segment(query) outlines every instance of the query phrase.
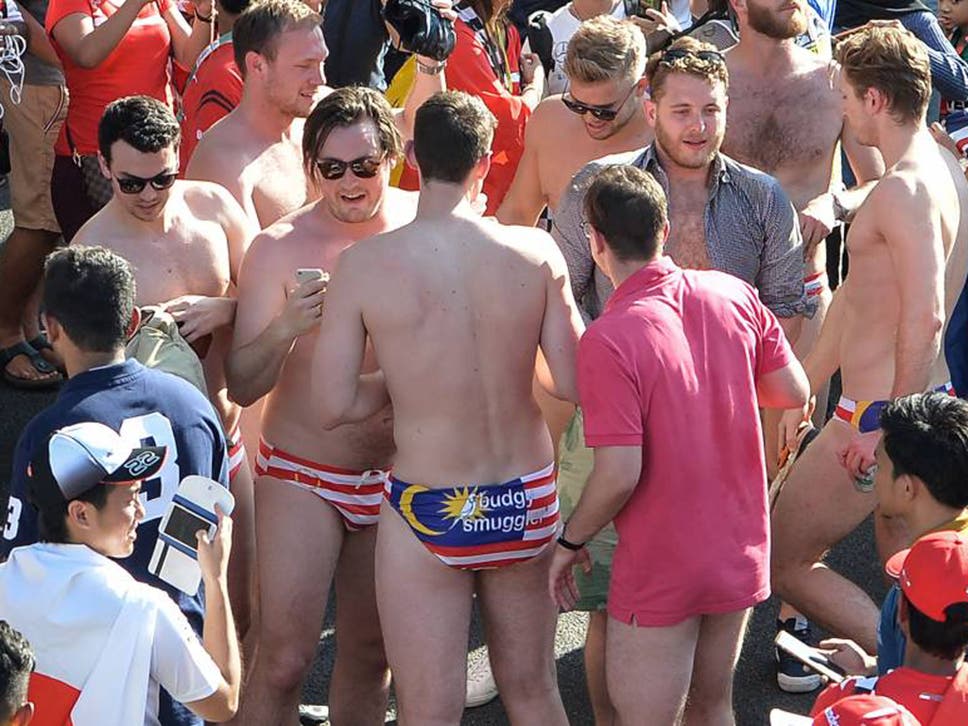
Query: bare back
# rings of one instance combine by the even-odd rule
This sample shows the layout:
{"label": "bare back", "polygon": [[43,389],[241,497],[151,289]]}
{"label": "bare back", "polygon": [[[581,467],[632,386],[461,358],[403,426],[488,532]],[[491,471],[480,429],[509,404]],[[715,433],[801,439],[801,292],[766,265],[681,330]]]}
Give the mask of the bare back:
{"label": "bare back", "polygon": [[203,135],[189,163],[186,173],[187,178],[217,182],[230,191],[250,217],[258,222],[260,228],[264,228],[305,204],[310,197],[309,184],[303,171],[301,146],[303,119],[294,120],[288,136],[272,140],[262,137],[247,124],[242,113],[236,109],[218,122]]}
{"label": "bare back", "polygon": [[[178,181],[174,185],[165,208],[164,228],[156,231],[135,219],[112,200],[79,230],[71,244],[104,246],[127,260],[134,268],[137,290],[135,303],[140,306],[161,304],[183,295],[226,296],[229,292],[232,278],[229,244],[226,231],[218,221],[220,204],[217,191],[214,195],[212,185]],[[227,398],[224,368],[224,361],[231,339],[231,329],[223,328],[214,332],[212,342],[202,362],[210,397],[228,431],[237,420],[240,410]]]}
{"label": "bare back", "polygon": [[492,220],[452,216],[443,220],[420,221],[357,246],[354,268],[372,271],[361,293],[363,321],[384,372],[394,408],[394,436],[398,449],[394,469],[400,478],[433,486],[504,481],[541,468],[553,458],[551,440],[531,391],[536,356],[544,324],[562,310],[549,311],[549,299],[562,285],[562,308],[570,292],[563,260],[550,236],[536,229],[503,226]]}
{"label": "bare back", "polygon": [[[909,311],[912,300],[923,302],[939,297],[947,321],[963,288],[968,266],[968,184],[954,160],[941,152],[925,131],[919,144],[887,172],[855,215],[846,243],[851,256],[851,268],[844,292],[846,300],[844,321],[840,343],[840,358],[845,396],[870,401],[890,396],[895,378],[895,350],[903,307]],[[948,372],[942,348],[932,366],[930,384],[933,388],[948,382]]]}
{"label": "bare back", "polygon": [[[416,207],[416,194],[389,188],[385,194],[383,222],[356,225],[356,234],[351,237],[345,233],[355,225],[336,224],[321,210],[319,202],[307,206],[281,219],[258,236],[250,249],[243,272],[236,328],[236,345],[244,345],[259,334],[282,308],[287,294],[296,286],[295,271],[300,268],[318,268],[332,273],[341,253],[360,238],[401,226],[413,219]],[[348,469],[389,468],[393,452],[392,409],[388,407],[361,423],[345,424],[328,431],[319,426],[319,413],[307,404],[314,352],[319,335],[318,327],[297,338],[286,359],[275,386],[267,396],[262,421],[262,432],[266,440],[294,455]],[[377,366],[369,349],[364,360],[364,371],[373,371]]]}

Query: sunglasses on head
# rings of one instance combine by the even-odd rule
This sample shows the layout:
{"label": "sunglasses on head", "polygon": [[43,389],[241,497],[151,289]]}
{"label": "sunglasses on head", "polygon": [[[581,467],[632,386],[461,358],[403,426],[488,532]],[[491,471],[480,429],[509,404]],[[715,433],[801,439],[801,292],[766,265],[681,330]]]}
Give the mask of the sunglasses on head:
{"label": "sunglasses on head", "polygon": [[318,159],[315,163],[321,177],[326,180],[337,180],[342,178],[348,169],[358,178],[372,178],[378,173],[385,157],[364,156],[350,161],[328,158]]}
{"label": "sunglasses on head", "polygon": [[165,190],[171,187],[178,176],[178,172],[169,172],[167,171],[150,178],[143,178],[131,175],[127,175],[123,177],[115,177],[121,192],[127,194],[137,194],[142,192],[146,186],[150,183],[153,189],[160,191]]}
{"label": "sunglasses on head", "polygon": [[671,63],[678,59],[689,58],[696,58],[703,61],[712,63],[725,65],[726,62],[724,57],[719,51],[713,50],[707,50],[693,51],[680,48],[666,50],[660,58],[659,63]]}
{"label": "sunglasses on head", "polygon": [[629,91],[620,101],[604,106],[595,106],[582,103],[576,100],[568,93],[562,94],[562,102],[571,112],[581,115],[588,113],[598,120],[607,121],[611,121],[616,118],[621,108],[627,101],[637,87],[637,84],[633,84]]}

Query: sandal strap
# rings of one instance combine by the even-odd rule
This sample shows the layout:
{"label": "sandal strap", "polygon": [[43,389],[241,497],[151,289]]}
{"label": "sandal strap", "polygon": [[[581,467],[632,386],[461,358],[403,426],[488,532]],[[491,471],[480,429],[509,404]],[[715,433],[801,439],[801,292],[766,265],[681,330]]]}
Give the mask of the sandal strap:
{"label": "sandal strap", "polygon": [[38,351],[46,349],[53,350],[53,347],[47,338],[43,333],[39,333],[39,334],[27,342],[31,347]]}
{"label": "sandal strap", "polygon": [[20,342],[7,348],[0,349],[0,366],[4,367],[8,364],[16,357],[20,355],[24,355],[28,357],[32,365],[39,373],[46,374],[53,373],[56,369],[47,361],[43,357],[31,344],[25,341]]}

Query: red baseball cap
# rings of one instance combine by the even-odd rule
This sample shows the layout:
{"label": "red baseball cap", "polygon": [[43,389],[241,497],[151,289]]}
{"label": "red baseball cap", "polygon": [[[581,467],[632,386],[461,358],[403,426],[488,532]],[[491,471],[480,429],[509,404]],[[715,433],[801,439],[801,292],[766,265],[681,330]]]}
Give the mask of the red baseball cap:
{"label": "red baseball cap", "polygon": [[813,718],[786,713],[775,709],[771,712],[770,726],[921,726],[920,722],[903,706],[886,697],[872,694],[847,696],[821,711]]}
{"label": "red baseball cap", "polygon": [[916,541],[910,549],[899,552],[889,559],[886,566],[887,573],[897,579],[902,591],[911,603],[922,613],[934,621],[945,622],[945,609],[952,604],[968,602],[968,541],[958,532],[946,531],[928,534]]}

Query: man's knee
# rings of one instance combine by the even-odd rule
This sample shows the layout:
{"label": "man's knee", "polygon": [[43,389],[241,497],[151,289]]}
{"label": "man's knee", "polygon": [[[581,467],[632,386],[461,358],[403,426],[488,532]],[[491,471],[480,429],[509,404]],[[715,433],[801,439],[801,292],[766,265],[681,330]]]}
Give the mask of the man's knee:
{"label": "man's knee", "polygon": [[268,636],[263,633],[260,638],[258,661],[265,682],[275,690],[282,692],[290,692],[301,687],[304,679],[312,664],[315,656],[315,639],[309,639],[311,647],[302,642],[285,642],[281,639]]}
{"label": "man's knee", "polygon": [[337,659],[340,667],[349,669],[360,678],[382,678],[388,667],[383,638],[379,628],[365,628],[337,627],[336,632]]}
{"label": "man's knee", "polygon": [[553,657],[549,656],[546,662],[536,668],[533,659],[526,663],[494,664],[494,676],[503,700],[516,703],[543,701],[549,698],[553,698],[557,691],[557,674]]}

